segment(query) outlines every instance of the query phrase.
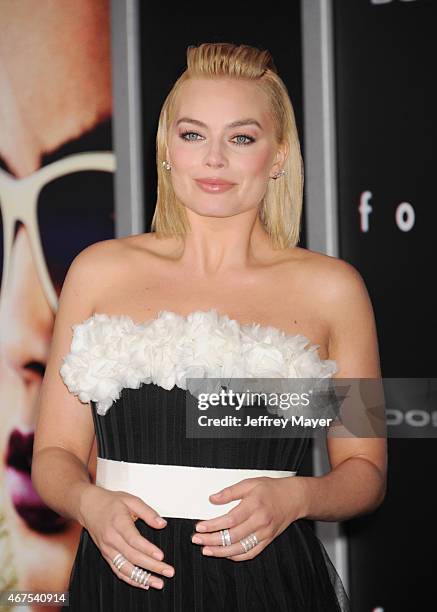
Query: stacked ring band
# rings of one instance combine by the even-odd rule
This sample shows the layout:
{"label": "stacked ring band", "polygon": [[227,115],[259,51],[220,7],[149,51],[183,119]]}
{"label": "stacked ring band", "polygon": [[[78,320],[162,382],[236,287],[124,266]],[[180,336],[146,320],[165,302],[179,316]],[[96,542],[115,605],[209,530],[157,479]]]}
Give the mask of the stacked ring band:
{"label": "stacked ring band", "polygon": [[[135,565],[132,570],[130,578],[139,584],[146,585],[152,574],[147,571],[142,569]],[[127,560],[121,553],[118,553],[113,560],[114,565],[115,565],[119,571]]]}
{"label": "stacked ring band", "polygon": [[227,529],[222,529],[220,531],[222,542],[222,546],[228,546],[232,545],[232,542],[229,530]]}
{"label": "stacked ring band", "polygon": [[139,566],[134,566],[132,570],[132,572],[130,578],[139,584],[146,585],[148,581],[151,576],[151,573],[138,567]]}
{"label": "stacked ring band", "polygon": [[113,562],[115,566],[116,566],[119,571],[121,568],[127,560],[121,553],[119,553],[114,557]]}
{"label": "stacked ring band", "polygon": [[247,552],[251,549],[258,544],[258,540],[255,534],[253,533],[251,534],[245,538],[243,538],[240,542],[245,552]]}

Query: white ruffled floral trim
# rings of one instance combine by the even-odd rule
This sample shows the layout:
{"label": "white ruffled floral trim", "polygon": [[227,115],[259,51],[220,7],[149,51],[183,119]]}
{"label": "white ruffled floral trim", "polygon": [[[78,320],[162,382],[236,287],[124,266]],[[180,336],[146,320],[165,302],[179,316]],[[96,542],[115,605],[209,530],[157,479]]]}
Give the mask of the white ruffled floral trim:
{"label": "white ruffled floral trim", "polygon": [[72,326],[73,336],[70,352],[63,359],[60,373],[68,389],[84,403],[96,402],[97,412],[103,416],[125,387],[136,389],[143,383],[154,383],[167,390],[177,387],[186,389],[186,378],[328,378],[338,371],[335,360],[321,360],[317,351],[320,345],[313,344],[303,335],[290,335],[272,326],[265,326],[255,323],[244,325],[212,309],[208,311],[196,311],[184,316],[168,310],[160,311],[157,317],[142,323],[135,323],[128,315],[111,315],[95,313],[83,322]]}

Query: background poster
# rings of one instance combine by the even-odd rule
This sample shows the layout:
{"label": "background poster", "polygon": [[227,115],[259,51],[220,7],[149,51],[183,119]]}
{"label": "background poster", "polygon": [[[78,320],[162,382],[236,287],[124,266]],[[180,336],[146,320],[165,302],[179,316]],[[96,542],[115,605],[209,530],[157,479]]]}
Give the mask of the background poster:
{"label": "background poster", "polygon": [[[67,587],[81,526],[58,515],[45,505],[32,487],[30,473],[38,393],[45,369],[59,293],[67,270],[74,257],[88,245],[114,236],[111,67],[110,62],[110,18],[108,0],[40,0],[31,4],[21,1],[2,2],[0,28],[0,419],[1,466],[0,471],[0,590],[64,591]],[[89,468],[94,474],[95,448]]]}

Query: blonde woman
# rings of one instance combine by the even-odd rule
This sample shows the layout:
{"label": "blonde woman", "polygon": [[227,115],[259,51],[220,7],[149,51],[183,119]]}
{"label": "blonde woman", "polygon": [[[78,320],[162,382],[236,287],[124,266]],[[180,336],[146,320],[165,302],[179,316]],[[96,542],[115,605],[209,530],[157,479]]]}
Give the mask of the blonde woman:
{"label": "blonde woman", "polygon": [[[158,199],[151,232],[97,243],[83,250],[71,264],[61,295],[50,356],[40,396],[40,414],[35,438],[32,479],[42,498],[60,514],[76,518],[83,528],[70,582],[70,610],[222,610],[329,611],[350,609],[344,587],[308,519],[336,521],[374,510],[385,497],[386,450],[385,439],[327,438],[332,471],[322,477],[298,476],[309,438],[189,437],[186,426],[187,378],[380,377],[376,330],[371,304],[360,274],[346,262],[298,247],[302,202],[303,172],[299,142],[291,102],[268,51],[223,42],[187,48],[187,66],[166,99],[160,115],[157,138]],[[90,482],[86,467],[94,436],[98,445],[96,485]]]}

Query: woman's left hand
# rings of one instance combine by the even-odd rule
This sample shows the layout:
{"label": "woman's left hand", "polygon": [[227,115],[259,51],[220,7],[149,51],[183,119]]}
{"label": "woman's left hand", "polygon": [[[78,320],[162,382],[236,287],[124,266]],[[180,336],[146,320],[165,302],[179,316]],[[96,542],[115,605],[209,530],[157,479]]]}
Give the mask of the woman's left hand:
{"label": "woman's left hand", "polygon": [[[219,557],[226,557],[235,561],[243,561],[257,556],[270,542],[287,528],[293,521],[304,517],[305,495],[302,477],[291,476],[279,478],[265,477],[258,477],[245,479],[210,496],[210,502],[220,504],[240,499],[240,503],[225,514],[212,519],[199,521],[196,525],[196,533],[192,538],[192,542],[203,545],[203,554]],[[253,533],[257,536],[258,543],[246,553],[240,541]],[[220,529],[229,529],[232,544],[223,547]],[[204,525],[205,530],[198,529]],[[198,537],[202,541],[195,541]]]}

